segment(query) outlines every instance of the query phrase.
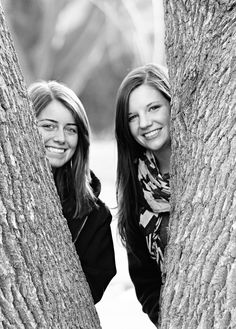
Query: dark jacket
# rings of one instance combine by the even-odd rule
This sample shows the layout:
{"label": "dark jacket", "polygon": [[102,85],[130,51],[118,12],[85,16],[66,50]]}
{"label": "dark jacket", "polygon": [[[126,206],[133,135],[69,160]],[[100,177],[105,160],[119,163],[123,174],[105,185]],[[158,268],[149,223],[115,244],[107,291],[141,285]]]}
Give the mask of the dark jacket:
{"label": "dark jacket", "polygon": [[[144,233],[139,225],[139,217],[135,221],[130,224],[127,230],[127,240],[128,244],[127,249],[129,270],[130,276],[135,288],[136,295],[142,306],[143,312],[147,313],[151,321],[156,325],[158,321],[159,305],[159,300],[162,283],[162,276],[160,267],[156,260],[151,258],[147,245]],[[166,244],[166,225],[169,219],[169,213],[163,213],[163,224],[160,229],[161,229],[160,236],[165,246]],[[140,202],[140,208],[145,202],[141,192],[139,196]]]}
{"label": "dark jacket", "polygon": [[[106,205],[97,197],[97,207],[95,207],[82,218],[78,218],[72,219],[72,216],[64,208],[63,211],[65,217],[66,217],[75,247],[79,256],[82,268],[84,272],[92,294],[95,303],[100,301],[107,286],[116,273],[116,269],[113,243],[110,225],[112,217],[110,212]],[[91,185],[97,196],[100,194],[100,182],[92,172],[92,183]]]}

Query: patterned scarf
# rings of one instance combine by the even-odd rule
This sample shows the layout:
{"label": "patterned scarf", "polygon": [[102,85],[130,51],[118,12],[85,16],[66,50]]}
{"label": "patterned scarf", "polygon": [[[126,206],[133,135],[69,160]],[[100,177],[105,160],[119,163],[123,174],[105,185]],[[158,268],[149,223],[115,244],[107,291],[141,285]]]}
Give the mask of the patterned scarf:
{"label": "patterned scarf", "polygon": [[163,261],[164,246],[160,237],[160,228],[162,221],[163,217],[163,213],[170,212],[170,206],[169,201],[170,195],[169,178],[169,174],[162,176],[159,170],[154,156],[152,152],[148,151],[142,155],[139,159],[138,168],[138,178],[146,201],[150,209],[147,209],[147,207],[143,207],[141,211],[139,223],[142,228],[143,228],[146,240],[147,245],[151,258],[155,259],[162,269]]}

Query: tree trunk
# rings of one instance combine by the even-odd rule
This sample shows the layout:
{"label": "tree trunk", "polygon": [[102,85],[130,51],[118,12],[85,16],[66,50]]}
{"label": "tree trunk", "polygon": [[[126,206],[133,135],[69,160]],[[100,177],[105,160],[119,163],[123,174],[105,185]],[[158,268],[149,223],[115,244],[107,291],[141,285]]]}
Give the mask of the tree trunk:
{"label": "tree trunk", "polygon": [[35,122],[33,112],[28,99],[25,86],[11,38],[4,20],[4,14],[0,7],[0,39],[1,47],[0,58],[0,168],[0,253],[0,328],[10,328],[14,329],[27,328],[66,328],[90,328],[100,328],[100,324],[90,291],[73,245],[66,221],[63,217],[50,169],[45,159],[44,149]]}
{"label": "tree trunk", "polygon": [[167,0],[165,4],[166,42],[170,80],[172,85],[172,187],[172,215],[170,225],[170,239],[166,254],[165,275],[165,284],[162,292],[160,329],[219,329],[236,328],[236,182],[236,76],[235,43],[236,20],[236,0],[207,0],[203,1],[189,0]]}

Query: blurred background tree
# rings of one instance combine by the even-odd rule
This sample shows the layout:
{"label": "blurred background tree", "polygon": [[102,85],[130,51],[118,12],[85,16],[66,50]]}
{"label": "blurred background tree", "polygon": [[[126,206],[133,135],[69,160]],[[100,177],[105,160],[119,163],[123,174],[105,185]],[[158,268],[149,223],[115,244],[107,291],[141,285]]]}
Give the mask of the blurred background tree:
{"label": "blurred background tree", "polygon": [[16,0],[4,0],[3,3],[8,22],[13,38],[23,73],[27,84],[39,79],[55,79],[65,83],[76,92],[84,104],[88,114],[94,136],[99,137],[109,137],[113,134],[114,126],[115,99],[117,90],[121,81],[128,71],[134,67],[149,62],[155,62],[165,66],[164,39],[164,17],[162,0]]}

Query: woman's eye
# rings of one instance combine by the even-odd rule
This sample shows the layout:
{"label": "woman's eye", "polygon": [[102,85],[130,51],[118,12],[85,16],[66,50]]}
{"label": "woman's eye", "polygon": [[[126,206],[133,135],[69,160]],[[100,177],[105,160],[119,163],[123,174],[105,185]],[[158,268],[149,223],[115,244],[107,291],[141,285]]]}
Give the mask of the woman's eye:
{"label": "woman's eye", "polygon": [[45,129],[46,130],[51,131],[56,129],[57,128],[56,125],[50,124],[45,124],[38,126],[41,127]]}
{"label": "woman's eye", "polygon": [[72,135],[73,134],[77,134],[77,128],[71,127],[66,127],[65,130],[67,133]]}
{"label": "woman's eye", "polygon": [[149,110],[150,111],[157,111],[160,107],[160,105],[154,105],[150,107]]}
{"label": "woman's eye", "polygon": [[131,115],[129,115],[128,120],[128,122],[134,121],[137,117],[137,115],[135,114]]}

